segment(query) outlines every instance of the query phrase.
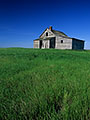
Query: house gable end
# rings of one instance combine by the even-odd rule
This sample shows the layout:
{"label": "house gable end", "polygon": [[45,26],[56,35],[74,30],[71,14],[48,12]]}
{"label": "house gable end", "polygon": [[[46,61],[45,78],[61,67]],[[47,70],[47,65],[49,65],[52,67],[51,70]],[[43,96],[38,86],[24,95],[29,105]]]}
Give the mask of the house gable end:
{"label": "house gable end", "polygon": [[46,28],[42,34],[41,34],[39,38],[43,38],[44,39],[50,37],[55,37],[55,35],[51,30],[47,28],[47,30]]}

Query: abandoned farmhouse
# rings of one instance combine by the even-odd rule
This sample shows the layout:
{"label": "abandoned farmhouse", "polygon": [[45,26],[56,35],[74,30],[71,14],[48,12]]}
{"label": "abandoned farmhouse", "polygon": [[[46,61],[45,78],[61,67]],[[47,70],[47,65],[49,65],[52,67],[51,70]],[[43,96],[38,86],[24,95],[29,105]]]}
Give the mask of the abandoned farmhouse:
{"label": "abandoned farmhouse", "polygon": [[69,37],[65,34],[64,33],[59,31],[53,30],[51,26],[49,28],[45,29],[45,30],[40,36],[38,39],[34,40],[34,48],[48,49],[48,48],[63,49],[70,49],[79,50],[83,50],[84,48],[84,42],[85,41],[74,38]]}

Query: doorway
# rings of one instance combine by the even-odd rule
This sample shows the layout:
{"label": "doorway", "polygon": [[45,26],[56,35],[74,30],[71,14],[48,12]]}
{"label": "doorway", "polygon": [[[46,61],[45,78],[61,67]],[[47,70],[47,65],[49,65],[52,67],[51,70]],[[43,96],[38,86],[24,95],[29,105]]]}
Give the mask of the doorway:
{"label": "doorway", "polygon": [[55,38],[51,38],[50,41],[50,48],[55,48]]}
{"label": "doorway", "polygon": [[40,40],[40,50],[42,47],[42,40]]}

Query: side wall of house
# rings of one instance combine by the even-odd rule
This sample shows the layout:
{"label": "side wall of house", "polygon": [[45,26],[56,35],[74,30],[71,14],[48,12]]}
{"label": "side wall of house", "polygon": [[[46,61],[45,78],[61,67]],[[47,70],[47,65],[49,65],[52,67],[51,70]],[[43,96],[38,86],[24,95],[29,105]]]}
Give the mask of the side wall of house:
{"label": "side wall of house", "polygon": [[37,40],[34,40],[34,48],[40,48],[40,44],[38,43],[41,41]]}
{"label": "side wall of house", "polygon": [[64,37],[57,36],[56,39],[55,48],[58,49],[72,49],[72,39],[68,38],[64,38]]}
{"label": "side wall of house", "polygon": [[79,50],[83,50],[84,48],[84,41],[80,41],[80,40],[73,39],[72,42],[72,49]]}

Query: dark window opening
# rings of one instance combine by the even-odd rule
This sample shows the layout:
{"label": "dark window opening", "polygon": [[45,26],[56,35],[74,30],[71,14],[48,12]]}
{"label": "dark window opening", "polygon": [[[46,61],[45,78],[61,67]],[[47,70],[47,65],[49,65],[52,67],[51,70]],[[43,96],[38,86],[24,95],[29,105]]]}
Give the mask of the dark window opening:
{"label": "dark window opening", "polygon": [[61,43],[63,43],[63,40],[61,40]]}
{"label": "dark window opening", "polygon": [[48,36],[48,32],[46,32],[46,36]]}

